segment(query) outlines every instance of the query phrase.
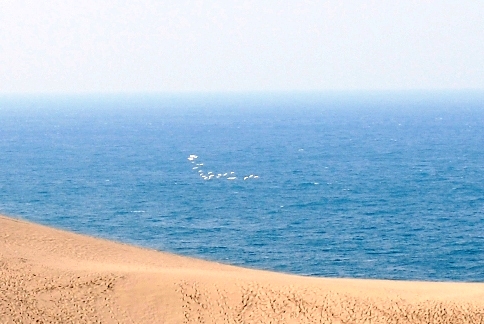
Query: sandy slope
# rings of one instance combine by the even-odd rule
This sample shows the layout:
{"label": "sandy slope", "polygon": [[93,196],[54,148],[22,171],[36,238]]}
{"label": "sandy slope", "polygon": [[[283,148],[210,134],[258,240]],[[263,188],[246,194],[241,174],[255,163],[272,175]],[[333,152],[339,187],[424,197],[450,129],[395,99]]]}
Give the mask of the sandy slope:
{"label": "sandy slope", "polygon": [[0,323],[252,323],[484,323],[484,284],[403,282],[389,281],[311,278],[238,268],[134,247],[57,230],[5,217],[0,217]]}

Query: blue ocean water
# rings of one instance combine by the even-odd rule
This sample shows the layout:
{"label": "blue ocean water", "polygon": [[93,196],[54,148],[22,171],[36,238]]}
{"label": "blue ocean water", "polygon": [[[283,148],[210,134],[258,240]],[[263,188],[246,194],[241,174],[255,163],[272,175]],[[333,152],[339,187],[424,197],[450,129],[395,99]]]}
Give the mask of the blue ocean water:
{"label": "blue ocean water", "polygon": [[484,281],[484,95],[477,93],[378,93],[366,94],[205,95],[72,97],[2,97],[0,101],[0,213],[73,231],[186,255],[237,265],[314,276],[423,280]]}

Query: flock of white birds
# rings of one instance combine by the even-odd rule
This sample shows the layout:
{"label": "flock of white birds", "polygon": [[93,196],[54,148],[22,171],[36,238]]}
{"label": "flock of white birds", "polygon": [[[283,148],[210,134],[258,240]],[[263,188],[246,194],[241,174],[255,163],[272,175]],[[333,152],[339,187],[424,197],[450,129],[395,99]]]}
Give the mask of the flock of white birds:
{"label": "flock of white birds", "polygon": [[[201,169],[205,165],[202,163],[197,163],[198,156],[193,154],[192,154],[188,156],[188,160],[194,165],[192,169],[197,171],[200,177],[204,180],[222,179],[231,180],[237,180],[238,178],[235,173],[234,171],[221,173],[215,173],[211,171],[206,172]],[[258,179],[260,177],[257,175],[250,174],[242,177],[240,178],[244,180],[254,179]]]}

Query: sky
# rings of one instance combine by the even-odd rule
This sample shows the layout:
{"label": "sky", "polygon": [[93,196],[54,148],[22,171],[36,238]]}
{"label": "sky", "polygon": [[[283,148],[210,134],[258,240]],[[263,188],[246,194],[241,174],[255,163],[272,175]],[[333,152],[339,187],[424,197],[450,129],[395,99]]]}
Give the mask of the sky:
{"label": "sky", "polygon": [[392,90],[435,90],[484,89],[484,1],[427,1],[417,0],[371,1],[249,0],[219,1],[153,0],[82,0],[0,0],[0,94],[45,93],[96,93],[201,92]]}

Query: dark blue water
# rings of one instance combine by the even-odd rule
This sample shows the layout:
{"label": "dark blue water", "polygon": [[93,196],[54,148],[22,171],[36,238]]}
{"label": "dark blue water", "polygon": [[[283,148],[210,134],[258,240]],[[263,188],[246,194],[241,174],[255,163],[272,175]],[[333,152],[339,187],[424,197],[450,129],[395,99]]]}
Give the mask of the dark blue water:
{"label": "dark blue water", "polygon": [[[220,96],[57,97],[4,98],[0,100],[0,212],[56,227],[186,255],[238,265],[306,275],[369,278],[467,281],[484,281],[484,103],[482,94],[387,94],[362,95],[298,95]],[[193,154],[199,158],[188,159]]]}

